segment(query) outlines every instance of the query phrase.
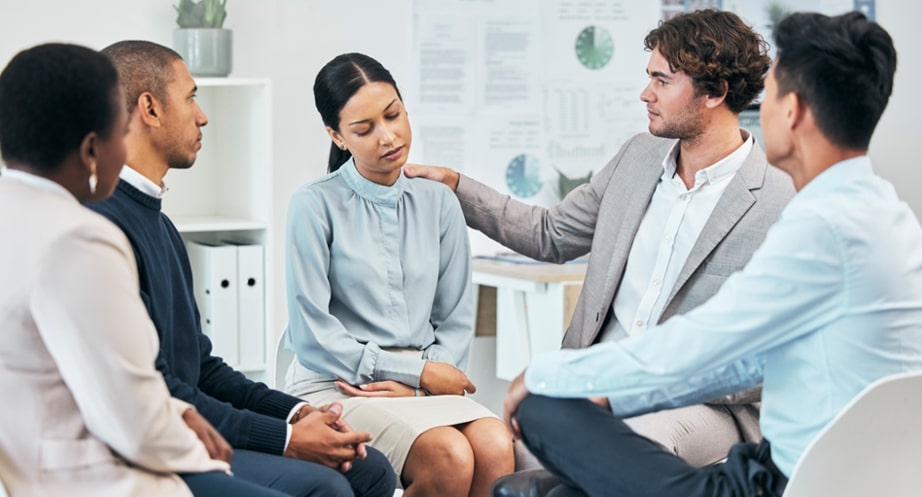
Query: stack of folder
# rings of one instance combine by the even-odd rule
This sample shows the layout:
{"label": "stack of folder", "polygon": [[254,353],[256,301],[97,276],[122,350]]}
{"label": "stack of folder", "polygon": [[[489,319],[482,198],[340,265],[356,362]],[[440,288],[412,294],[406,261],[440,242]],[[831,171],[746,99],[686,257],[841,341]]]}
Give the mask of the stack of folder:
{"label": "stack of folder", "polygon": [[256,371],[266,369],[264,258],[262,245],[230,242],[214,244],[191,241],[186,242],[193,273],[195,297],[200,311],[203,331],[212,340],[213,354],[222,358],[230,365],[241,371]]}

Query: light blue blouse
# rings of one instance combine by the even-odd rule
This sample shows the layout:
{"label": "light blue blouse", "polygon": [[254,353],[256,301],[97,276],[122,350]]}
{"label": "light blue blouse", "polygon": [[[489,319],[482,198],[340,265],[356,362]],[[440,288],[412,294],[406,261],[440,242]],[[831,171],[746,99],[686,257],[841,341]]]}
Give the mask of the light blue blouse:
{"label": "light blue blouse", "polygon": [[729,278],[718,292],[706,303],[682,316],[677,316],[643,334],[581,350],[565,350],[537,357],[526,371],[525,384],[530,391],[556,397],[608,396],[614,413],[625,417],[658,408],[688,405],[751,387],[764,379],[761,416],[762,433],[772,444],[772,460],[788,477],[807,445],[851,399],[870,383],[889,374],[922,369],[922,229],[909,207],[898,199],[892,186],[874,174],[867,156],[837,163],[811,181],[792,199],[746,267]]}
{"label": "light blue blouse", "polygon": [[[450,189],[439,183],[422,179],[409,179],[401,174],[393,186],[382,186],[361,177],[351,159],[335,172],[303,186],[295,192],[289,204],[286,232],[286,279],[288,312],[287,343],[305,368],[318,373],[341,378],[354,385],[391,379],[417,388],[425,359],[453,364],[465,370],[474,327],[470,248],[465,221],[458,201]],[[423,351],[422,359],[386,349],[407,348]]]}

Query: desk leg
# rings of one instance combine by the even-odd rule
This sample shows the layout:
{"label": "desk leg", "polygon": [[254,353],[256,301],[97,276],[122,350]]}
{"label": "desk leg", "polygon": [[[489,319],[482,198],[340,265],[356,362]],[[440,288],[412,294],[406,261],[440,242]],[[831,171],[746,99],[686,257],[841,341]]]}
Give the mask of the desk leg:
{"label": "desk leg", "polygon": [[497,291],[496,365],[496,377],[505,380],[512,380],[525,368],[530,360],[529,325],[525,292],[499,287]]}
{"label": "desk leg", "polygon": [[560,350],[565,324],[565,285],[557,283],[546,284],[540,291],[528,292],[526,305],[528,328],[529,360],[545,352]]}

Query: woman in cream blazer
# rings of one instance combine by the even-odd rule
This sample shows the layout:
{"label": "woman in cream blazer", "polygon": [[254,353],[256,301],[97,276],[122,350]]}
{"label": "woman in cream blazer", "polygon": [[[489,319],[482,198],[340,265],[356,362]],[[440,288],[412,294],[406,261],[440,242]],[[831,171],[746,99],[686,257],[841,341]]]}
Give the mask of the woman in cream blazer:
{"label": "woman in cream blazer", "polygon": [[107,58],[90,49],[69,45],[44,45],[20,52],[0,75],[0,151],[8,168],[0,174],[0,342],[0,393],[4,406],[0,413],[0,477],[11,496],[187,496],[193,494],[177,473],[214,475],[230,480],[227,462],[211,458],[205,446],[183,420],[190,406],[170,398],[162,376],[153,368],[159,341],[139,297],[134,255],[120,229],[78,203],[103,199],[112,193],[125,157],[123,138],[127,117],[115,70]]}

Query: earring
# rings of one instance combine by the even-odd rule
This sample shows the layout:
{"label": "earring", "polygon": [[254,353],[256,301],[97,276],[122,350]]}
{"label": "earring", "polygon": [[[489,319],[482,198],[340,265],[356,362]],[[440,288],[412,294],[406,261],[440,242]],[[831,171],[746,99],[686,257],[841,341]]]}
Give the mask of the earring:
{"label": "earring", "polygon": [[346,149],[346,145],[344,143],[339,145],[340,150],[345,151]]}
{"label": "earring", "polygon": [[90,175],[88,181],[91,195],[96,193],[97,183],[96,164],[94,161],[90,166]]}

